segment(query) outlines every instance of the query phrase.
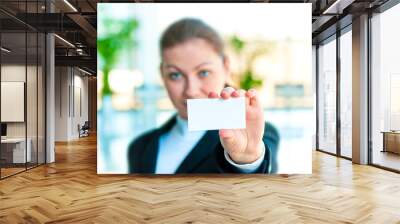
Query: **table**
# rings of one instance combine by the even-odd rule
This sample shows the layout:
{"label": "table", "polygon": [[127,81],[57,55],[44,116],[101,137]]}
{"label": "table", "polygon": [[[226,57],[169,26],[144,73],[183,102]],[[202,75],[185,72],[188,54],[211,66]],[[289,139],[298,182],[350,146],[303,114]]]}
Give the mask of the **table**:
{"label": "table", "polygon": [[398,154],[400,154],[400,131],[384,131],[380,132],[383,133],[383,148],[382,152],[390,152]]}
{"label": "table", "polygon": [[6,162],[15,163],[22,163],[31,162],[31,146],[32,142],[30,138],[27,138],[27,146],[26,155],[25,152],[25,138],[8,138],[4,139],[1,139],[2,150],[1,154],[2,158],[6,158]]}

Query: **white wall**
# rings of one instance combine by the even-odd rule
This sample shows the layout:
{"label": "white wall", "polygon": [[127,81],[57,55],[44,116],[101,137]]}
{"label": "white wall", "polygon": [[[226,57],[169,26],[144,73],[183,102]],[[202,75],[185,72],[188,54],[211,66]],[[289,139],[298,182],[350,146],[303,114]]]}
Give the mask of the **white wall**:
{"label": "white wall", "polygon": [[68,119],[69,115],[68,108],[69,110],[68,102],[69,98],[68,94],[70,81],[69,70],[67,67],[56,67],[55,70],[55,141],[68,141]]}
{"label": "white wall", "polygon": [[[1,81],[5,82],[10,81],[26,82],[25,78],[26,74],[26,70],[30,75],[32,72],[36,72],[35,67],[31,66],[26,67],[23,65],[10,64],[8,65],[1,65]],[[7,122],[7,137],[25,137],[25,130],[26,122]],[[31,98],[36,98],[36,89],[27,88],[27,97],[28,95],[27,103],[30,104],[34,100]],[[28,122],[35,120],[36,124],[36,114],[28,113]],[[30,85],[36,85],[36,82],[31,84],[32,80],[29,80]],[[28,125],[28,129],[33,127],[33,124]],[[34,105],[27,105],[35,108],[36,108],[36,104]],[[31,132],[28,130],[28,137]],[[2,108],[2,110],[7,110],[7,108]],[[36,131],[36,126],[34,128]],[[30,112],[32,111],[27,111]]]}
{"label": "white wall", "polygon": [[83,125],[88,119],[88,78],[81,72],[75,68],[69,67],[56,67],[56,75],[55,108],[56,124],[55,141],[67,141],[79,138],[78,128],[78,124]]}
{"label": "white wall", "polygon": [[[20,81],[25,82],[26,67],[25,66],[15,64],[13,65],[9,64],[11,65],[2,65],[1,68],[1,81]],[[7,125],[7,137],[14,137],[18,138],[21,137],[25,137],[25,129],[26,127],[25,122],[8,122]],[[1,110],[7,110],[7,108],[1,108]]]}
{"label": "white wall", "polygon": [[[83,77],[81,73],[77,70],[74,70],[74,80],[73,84],[74,88],[74,93],[73,91],[74,96],[70,96],[75,100],[70,104],[75,106],[72,108],[72,114],[70,134],[73,138],[77,138],[79,137],[78,128],[78,123],[81,127],[83,125],[85,121],[88,121],[88,77]],[[76,73],[79,72],[78,74]]]}
{"label": "white wall", "polygon": [[[25,82],[26,69],[25,65],[16,65],[18,64],[13,65],[9,64],[11,65],[2,65],[1,68],[1,81],[3,82],[12,81]],[[7,133],[8,137],[24,137],[25,135],[25,123],[23,122],[11,122],[7,123]],[[9,108],[1,108],[1,110],[6,110]],[[32,68],[28,66],[28,71]],[[2,98],[4,97],[3,95]]]}

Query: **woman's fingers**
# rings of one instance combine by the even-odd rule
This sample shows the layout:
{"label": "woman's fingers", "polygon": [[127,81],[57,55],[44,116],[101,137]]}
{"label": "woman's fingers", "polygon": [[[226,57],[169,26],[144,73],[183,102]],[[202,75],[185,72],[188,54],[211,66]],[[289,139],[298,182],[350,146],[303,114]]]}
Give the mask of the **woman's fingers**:
{"label": "woman's fingers", "polygon": [[219,95],[215,92],[211,91],[208,95],[208,98],[219,98]]}
{"label": "woman's fingers", "polygon": [[256,91],[254,89],[250,89],[246,92],[246,96],[250,98],[254,97],[256,95]]}
{"label": "woman's fingers", "polygon": [[258,95],[256,91],[257,90],[251,89],[246,92],[246,96],[250,99],[250,106],[261,106],[261,103]]}
{"label": "woman's fingers", "polygon": [[215,92],[211,91],[208,95],[208,98],[218,98],[220,97],[224,99],[228,99],[232,97],[245,97],[250,100],[250,105],[255,105],[259,103],[259,101],[256,90],[252,89],[246,91],[242,89],[236,90],[232,87],[226,87],[221,91],[220,95]]}
{"label": "woman's fingers", "polygon": [[236,90],[232,87],[225,87],[222,91],[221,93],[221,97],[224,99],[228,99],[232,96],[230,95]]}
{"label": "woman's fingers", "polygon": [[237,90],[234,90],[236,91],[232,92],[231,96],[234,97],[244,97],[246,92],[245,90],[241,89]]}

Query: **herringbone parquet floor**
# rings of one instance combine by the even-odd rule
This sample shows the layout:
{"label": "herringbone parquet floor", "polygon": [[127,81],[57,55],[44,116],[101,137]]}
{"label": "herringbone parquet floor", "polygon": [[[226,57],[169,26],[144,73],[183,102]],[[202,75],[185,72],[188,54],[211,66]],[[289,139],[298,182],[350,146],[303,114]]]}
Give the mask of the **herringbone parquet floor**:
{"label": "herringbone parquet floor", "polygon": [[400,223],[400,175],[372,167],[355,165],[348,161],[318,152],[313,152],[313,175],[267,176],[262,175],[196,176],[152,176],[96,175],[96,137],[90,137],[67,144],[58,144],[56,148],[56,163],[39,167],[24,173],[0,181],[0,223],[180,223],[374,223]]}

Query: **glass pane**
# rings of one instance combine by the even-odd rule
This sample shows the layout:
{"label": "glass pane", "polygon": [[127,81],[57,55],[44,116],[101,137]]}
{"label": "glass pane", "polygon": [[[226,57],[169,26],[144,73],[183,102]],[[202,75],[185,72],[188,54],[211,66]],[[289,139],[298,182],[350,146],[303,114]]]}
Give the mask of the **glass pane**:
{"label": "glass pane", "polygon": [[400,64],[398,60],[400,57],[400,43],[399,45],[400,34],[398,31],[398,21],[400,21],[400,3],[392,8],[380,14],[375,15],[372,19],[372,50],[375,54],[372,54],[372,115],[372,135],[373,146],[372,163],[393,169],[400,170],[400,107],[399,103],[400,87]]}
{"label": "glass pane", "polygon": [[[27,98],[27,109],[27,136],[28,150],[30,147],[31,155],[30,161],[27,164],[28,169],[37,165],[38,155],[38,144],[37,140],[38,124],[38,109],[37,105],[38,103],[38,89],[37,85],[38,75],[38,35],[36,30],[32,30],[28,29],[27,32]],[[27,2],[26,12],[28,13],[28,19],[37,21],[30,21],[34,24],[38,23],[38,16],[30,16],[34,13],[37,13],[39,10],[37,1]]]}
{"label": "glass pane", "polygon": [[352,34],[351,30],[340,37],[340,66],[341,70],[340,85],[340,109],[341,131],[341,155],[351,158],[352,156]]}
{"label": "glass pane", "polygon": [[319,121],[318,125],[319,131],[318,141],[319,145],[319,149],[325,151],[332,153],[336,153],[336,43],[335,39],[323,45],[318,48],[318,60],[319,68],[318,75],[319,107]]}
{"label": "glass pane", "polygon": [[1,66],[1,118],[3,129],[1,144],[1,157],[2,165],[1,172],[3,177],[25,170],[26,161],[30,159],[30,151],[26,152],[26,133],[25,110],[26,73],[26,36],[25,32],[3,32],[1,35],[1,42],[2,48],[7,50],[1,50],[2,57]]}
{"label": "glass pane", "polygon": [[38,37],[36,32],[31,32],[27,33],[27,42],[28,46],[27,65],[27,101],[27,136],[28,148],[31,151],[27,166],[29,168],[37,165],[37,134],[38,130],[37,117],[38,113],[37,112],[37,100],[38,96],[37,79],[38,68],[37,67],[38,59],[37,55],[38,51],[37,46]]}
{"label": "glass pane", "polygon": [[[8,16],[0,12],[1,48],[1,65],[2,99],[1,113],[6,115],[1,118],[3,133],[4,134],[0,150],[0,157],[1,177],[7,176],[34,166],[45,161],[44,141],[45,115],[45,106],[44,102],[45,96],[44,74],[45,56],[44,48],[45,44],[45,38],[44,34],[39,34],[36,30],[32,30],[23,23]],[[45,9],[45,0],[39,1],[1,1],[0,6],[18,17],[25,18],[25,12],[28,20],[39,18],[31,14],[36,13],[43,13]],[[30,21],[34,24],[39,21]]]}
{"label": "glass pane", "polygon": [[39,39],[38,44],[38,57],[39,61],[38,66],[38,118],[38,164],[42,164],[45,163],[45,68],[44,70],[45,64],[45,56],[46,58],[45,49],[45,35],[40,33],[38,36]]}

